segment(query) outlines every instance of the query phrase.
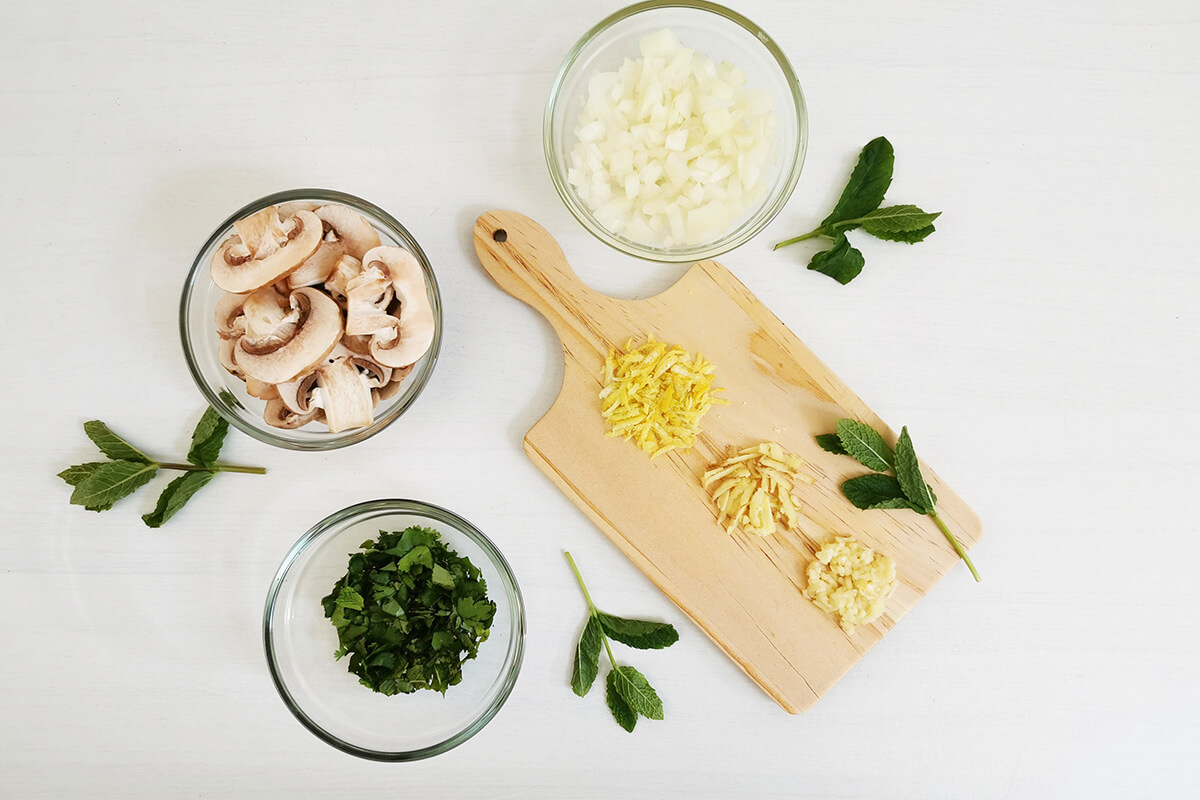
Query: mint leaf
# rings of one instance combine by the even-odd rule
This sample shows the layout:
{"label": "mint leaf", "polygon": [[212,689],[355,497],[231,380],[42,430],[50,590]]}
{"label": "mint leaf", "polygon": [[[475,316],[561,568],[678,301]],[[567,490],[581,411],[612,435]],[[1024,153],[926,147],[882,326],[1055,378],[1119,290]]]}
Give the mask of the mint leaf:
{"label": "mint leaf", "polygon": [[848,453],[842,444],[839,437],[836,433],[829,434],[821,434],[814,437],[820,447],[830,453],[841,455],[848,455]]}
{"label": "mint leaf", "polygon": [[836,421],[836,431],[840,442],[848,454],[855,458],[860,464],[878,472],[888,471],[892,466],[893,454],[881,435],[869,425],[847,418],[841,418]]}
{"label": "mint leaf", "polygon": [[364,600],[361,594],[352,587],[343,585],[334,600],[334,604],[338,607],[361,611],[364,609]]}
{"label": "mint leaf", "polygon": [[913,509],[913,505],[906,497],[897,479],[889,475],[874,473],[860,476],[844,481],[841,487],[843,493],[856,508],[863,509]]}
{"label": "mint leaf", "polygon": [[612,679],[616,693],[638,714],[654,720],[660,720],[664,718],[662,702],[646,678],[636,669],[628,665],[614,666],[610,674],[615,673],[616,677]]}
{"label": "mint leaf", "polygon": [[839,233],[832,248],[828,250],[818,252],[811,259],[807,268],[829,276],[836,280],[843,285],[847,284],[859,274],[864,266],[865,261],[860,251],[850,245],[844,233]]}
{"label": "mint leaf", "polygon": [[936,500],[930,488],[923,478],[919,467],[918,460],[906,427],[904,427],[897,442],[895,456],[895,473],[904,494],[912,503],[916,511],[926,514],[933,513]]}
{"label": "mint leaf", "polygon": [[149,464],[154,462],[151,459],[131,444],[114,433],[102,421],[93,420],[84,423],[84,431],[103,453],[111,459],[133,461]]}
{"label": "mint leaf", "polygon": [[855,220],[850,221],[860,223],[865,232],[880,238],[887,238],[887,234],[907,233],[929,228],[942,212],[927,213],[914,205],[898,205],[874,210]]}
{"label": "mint leaf", "polygon": [[670,646],[678,641],[679,635],[675,628],[667,623],[643,620],[627,619],[599,612],[596,617],[606,634],[613,639],[635,649],[662,649]]}
{"label": "mint leaf", "polygon": [[69,467],[58,474],[66,483],[72,486],[77,486],[94,473],[95,471],[109,462],[89,462]]}
{"label": "mint leaf", "polygon": [[423,566],[432,570],[433,562],[432,554],[429,546],[425,545],[416,545],[410,550],[395,564],[398,571],[403,572],[409,571],[415,566]]}
{"label": "mint leaf", "polygon": [[189,462],[202,466],[209,467],[216,463],[229,427],[229,423],[210,406],[204,412],[193,433],[191,446],[186,457]]}
{"label": "mint leaf", "polygon": [[158,465],[129,460],[115,460],[103,464],[77,485],[69,500],[73,504],[84,506],[87,510],[96,511],[108,510],[118,501],[153,479],[158,469]]}
{"label": "mint leaf", "polygon": [[453,574],[440,564],[435,563],[432,568],[431,581],[435,584],[443,588],[452,589],[455,587],[455,580]]}
{"label": "mint leaf", "polygon": [[880,232],[874,234],[877,238],[885,240],[913,244],[922,241],[935,231],[935,226],[931,225],[912,231],[884,233]]}
{"label": "mint leaf", "polygon": [[637,713],[622,697],[616,685],[618,678],[617,670],[613,669],[608,674],[606,680],[606,700],[611,713],[621,727],[628,732],[633,732],[637,721]]}
{"label": "mint leaf", "polygon": [[195,492],[208,483],[216,474],[211,472],[189,472],[172,480],[159,496],[154,512],[142,516],[143,521],[148,527],[155,528],[160,527],[185,505]]}
{"label": "mint leaf", "polygon": [[849,180],[833,210],[821,223],[821,227],[829,231],[838,223],[860,217],[875,209],[881,204],[892,179],[894,160],[894,149],[885,137],[878,137],[864,146]]}
{"label": "mint leaf", "polygon": [[574,693],[581,698],[588,693],[599,671],[599,658],[603,640],[600,623],[595,615],[589,615],[576,649],[571,682]]}

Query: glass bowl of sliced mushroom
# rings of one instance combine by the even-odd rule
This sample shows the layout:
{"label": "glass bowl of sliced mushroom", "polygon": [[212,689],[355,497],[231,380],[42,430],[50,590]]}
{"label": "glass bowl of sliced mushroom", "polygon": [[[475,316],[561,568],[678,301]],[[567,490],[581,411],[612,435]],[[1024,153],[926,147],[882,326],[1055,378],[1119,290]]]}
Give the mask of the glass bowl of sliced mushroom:
{"label": "glass bowl of sliced mushroom", "polygon": [[435,275],[420,245],[396,219],[372,203],[345,193],[319,189],[300,189],[272,194],[240,208],[216,229],[198,253],[184,285],[180,311],[181,337],[190,372],[209,403],[234,426],[263,442],[294,450],[329,450],[365,440],[395,421],[418,397],[433,370],[441,340],[441,300]]}

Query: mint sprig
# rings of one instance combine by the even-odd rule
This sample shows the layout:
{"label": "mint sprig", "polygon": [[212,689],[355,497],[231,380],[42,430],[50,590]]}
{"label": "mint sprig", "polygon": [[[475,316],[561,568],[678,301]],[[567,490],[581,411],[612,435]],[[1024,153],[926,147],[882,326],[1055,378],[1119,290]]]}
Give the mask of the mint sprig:
{"label": "mint sprig", "polygon": [[678,641],[678,631],[668,623],[619,617],[600,611],[595,605],[570,552],[565,552],[566,557],[582,590],[589,609],[587,619],[575,651],[571,683],[574,693],[582,698],[589,692],[599,673],[600,649],[606,651],[611,668],[605,679],[607,704],[614,718],[623,729],[632,733],[639,716],[660,721],[664,718],[663,702],[645,676],[632,666],[617,664],[609,642],[609,638],[636,649],[663,649]]}
{"label": "mint sprig", "polygon": [[96,512],[105,511],[153,479],[160,469],[179,470],[185,473],[168,484],[158,498],[155,509],[141,518],[148,527],[159,528],[184,506],[198,490],[207,484],[219,472],[265,474],[265,468],[227,465],[216,463],[228,429],[228,423],[210,407],[206,409],[194,431],[187,459],[190,463],[157,462],[98,420],[84,422],[84,432],[110,460],[84,463],[69,467],[58,474],[73,490],[70,502]]}
{"label": "mint sprig", "polygon": [[822,434],[815,437],[821,448],[833,453],[852,456],[861,464],[875,472],[848,479],[841,484],[842,493],[858,509],[906,509],[930,516],[977,581],[982,580],[962,545],[937,512],[937,497],[924,478],[907,427],[903,427],[894,449],[888,447],[882,435],[866,424],[843,417],[836,422],[836,434]]}
{"label": "mint sprig", "polygon": [[849,243],[846,232],[859,228],[878,239],[912,244],[923,240],[935,231],[934,222],[942,212],[926,212],[914,205],[906,204],[879,208],[892,181],[894,162],[894,149],[885,137],[878,137],[864,146],[848,182],[834,208],[817,228],[805,234],[777,243],[775,249],[818,237],[834,240],[832,246],[813,255],[807,268],[825,274],[846,285],[860,273],[865,263],[862,253]]}

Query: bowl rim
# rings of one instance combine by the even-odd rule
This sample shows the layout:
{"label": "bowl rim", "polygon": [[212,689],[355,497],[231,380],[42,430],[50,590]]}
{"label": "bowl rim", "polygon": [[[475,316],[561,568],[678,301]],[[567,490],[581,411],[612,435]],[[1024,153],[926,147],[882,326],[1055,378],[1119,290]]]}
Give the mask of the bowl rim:
{"label": "bowl rim", "polygon": [[[511,695],[523,660],[526,623],[523,599],[514,573],[504,556],[491,540],[469,521],[445,508],[418,500],[393,498],[360,502],[330,514],[311,528],[295,542],[284,557],[271,583],[264,608],[262,623],[263,646],[272,681],[283,702],[300,723],[313,734],[335,748],[351,755],[375,761],[402,762],[421,760],[449,751],[471,738],[490,722]],[[361,747],[339,738],[317,724],[301,707],[283,681],[275,653],[272,617],[284,580],[300,555],[325,534],[342,529],[345,524],[359,517],[383,515],[375,512],[400,513],[426,517],[453,527],[479,545],[500,573],[506,594],[512,608],[516,632],[510,649],[512,653],[501,690],[481,712],[461,730],[440,742],[413,750],[403,751],[384,751]]]}
{"label": "bowl rim", "polygon": [[[413,235],[393,216],[375,204],[351,194],[335,190],[310,187],[279,191],[251,201],[232,213],[214,229],[197,252],[185,279],[180,299],[178,325],[184,357],[193,380],[210,406],[234,427],[257,440],[280,448],[298,451],[327,451],[349,446],[372,437],[396,421],[416,400],[424,390],[437,364],[443,336],[442,306],[440,288],[430,260]],[[424,358],[428,358],[427,366],[420,375],[414,376],[414,387],[411,393],[368,426],[336,434],[328,433],[318,438],[300,440],[254,426],[226,409],[226,401],[243,408],[239,400],[224,401],[209,384],[195,354],[195,346],[190,337],[188,313],[196,290],[207,280],[212,285],[211,276],[207,275],[208,264],[202,263],[202,256],[226,236],[233,223],[267,206],[306,200],[324,201],[360,208],[377,217],[420,263],[432,294],[431,303],[434,313],[434,338]]]}
{"label": "bowl rim", "polygon": [[[790,62],[775,40],[753,21],[727,7],[705,0],[645,0],[614,12],[589,29],[569,50],[554,78],[544,112],[542,129],[543,149],[548,171],[556,191],[571,214],[593,236],[613,248],[632,256],[663,263],[675,263],[705,260],[723,254],[748,242],[764,229],[785,206],[795,189],[804,163],[808,144],[808,114],[803,92]],[[554,112],[561,99],[562,86],[585,48],[614,25],[642,12],[676,8],[708,12],[739,26],[752,35],[771,55],[782,72],[790,90],[797,122],[797,134],[790,174],[776,197],[766,199],[750,223],[735,235],[688,247],[668,249],[646,247],[617,236],[598,223],[565,182],[565,169],[554,147]]]}

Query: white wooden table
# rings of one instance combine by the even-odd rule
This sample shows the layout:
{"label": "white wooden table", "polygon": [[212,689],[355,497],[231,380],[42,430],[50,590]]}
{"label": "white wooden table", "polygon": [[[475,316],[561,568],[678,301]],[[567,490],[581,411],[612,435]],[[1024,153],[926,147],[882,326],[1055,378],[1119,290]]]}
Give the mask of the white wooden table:
{"label": "white wooden table", "polygon": [[[911,427],[924,457],[985,519],[985,537],[973,553],[983,584],[958,567],[808,714],[787,716],[674,608],[526,459],[519,442],[555,394],[563,367],[548,326],[489,282],[472,253],[471,222],[491,206],[518,209],[545,224],[594,287],[621,296],[645,296],[669,286],[685,268],[644,263],[607,250],[572,219],[555,196],[541,158],[541,112],[553,73],[572,41],[620,3],[76,3],[8,0],[0,11],[0,218],[3,222],[3,518],[0,541],[0,797],[493,797],[516,798],[813,797],[1010,798],[1200,796],[1193,760],[1200,741],[1200,676],[1197,371],[1199,268],[1194,239],[1200,112],[1200,15],[1194,2],[804,3],[739,0],[736,8],[771,31],[793,59],[812,114],[808,161],[791,203],[760,238],[721,259],[886,420]],[[160,455],[180,454],[201,407],[175,334],[178,292],[194,253],[218,220],[252,198],[299,185],[342,189],[381,204],[408,225],[434,260],[446,307],[443,356],[425,395],[400,422],[368,443],[325,455],[284,452],[231,433],[225,457],[270,468],[267,477],[220,476],[161,531],[140,524],[156,493],[146,489],[100,516],[69,505],[57,470],[93,456],[79,423],[98,417]],[[297,724],[273,690],[262,655],[260,616],[266,589],[285,550],[311,523],[352,502],[387,496],[415,497],[452,508],[485,529],[514,565],[528,608],[525,666],[509,703],[481,734],[447,755],[407,766],[364,762],[327,747]],[[881,133],[895,144],[898,165],[889,200],[944,210],[937,234],[917,247],[867,241],[865,273],[847,288],[804,269],[809,244],[772,254],[769,243],[812,227],[836,196],[860,146]],[[562,555],[570,548],[607,610],[669,619],[682,630],[678,645],[634,660],[661,691],[668,717],[628,735],[612,722],[600,696],[576,699],[568,686],[570,656],[585,607]]]}

